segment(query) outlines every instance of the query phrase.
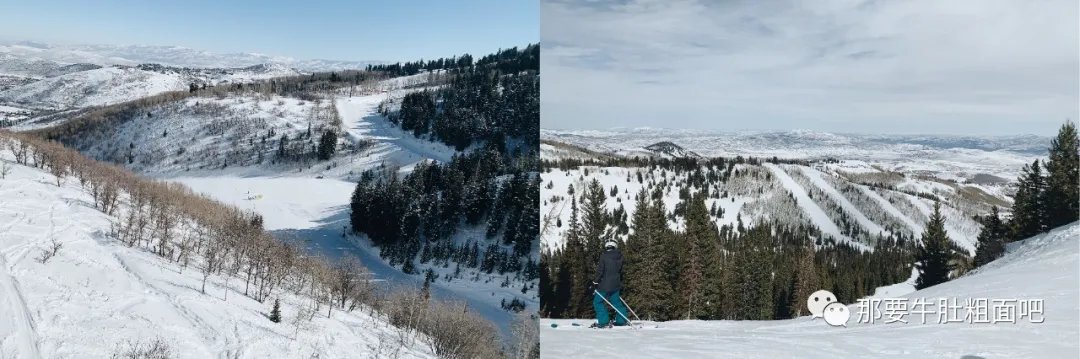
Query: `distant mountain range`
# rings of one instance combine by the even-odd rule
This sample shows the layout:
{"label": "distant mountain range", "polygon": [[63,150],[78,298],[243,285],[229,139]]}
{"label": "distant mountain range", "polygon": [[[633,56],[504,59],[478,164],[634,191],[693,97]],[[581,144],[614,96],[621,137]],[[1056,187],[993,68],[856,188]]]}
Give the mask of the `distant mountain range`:
{"label": "distant mountain range", "polygon": [[[872,158],[891,157],[896,158],[938,156],[960,153],[964,151],[1006,152],[1027,156],[1045,156],[1050,138],[1036,135],[994,136],[938,135],[844,134],[802,130],[767,132],[742,132],[648,128],[619,128],[602,131],[590,130],[569,131],[541,129],[541,139],[576,145],[599,153],[619,155],[627,155],[645,150],[675,156],[723,156],[746,155],[759,157],[810,158],[840,157],[849,158]],[[676,154],[673,150],[686,151],[684,155]]]}
{"label": "distant mountain range", "polygon": [[274,64],[283,65],[304,72],[335,71],[366,68],[370,64],[384,64],[388,61],[347,61],[316,59],[302,60],[281,56],[253,53],[236,53],[220,54],[177,46],[137,45],[56,45],[25,41],[18,42],[0,42],[0,61],[9,61],[13,58],[21,58],[30,68],[36,64],[40,66],[49,66],[49,62],[64,64],[127,65],[135,65],[153,63],[178,67],[219,68],[240,68],[263,64]]}

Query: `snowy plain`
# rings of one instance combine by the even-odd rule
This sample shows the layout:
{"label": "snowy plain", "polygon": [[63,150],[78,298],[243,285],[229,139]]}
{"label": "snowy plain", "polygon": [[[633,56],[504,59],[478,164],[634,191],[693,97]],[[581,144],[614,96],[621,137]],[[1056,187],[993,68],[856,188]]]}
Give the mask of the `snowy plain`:
{"label": "snowy plain", "polygon": [[[1011,321],[991,323],[972,323],[965,310],[948,314],[945,318],[969,318],[967,322],[940,323],[937,314],[928,314],[925,322],[911,306],[905,311],[907,323],[886,323],[879,317],[873,323],[858,317],[858,305],[847,306],[853,315],[845,327],[832,327],[819,318],[804,317],[774,321],[678,321],[655,323],[658,328],[606,330],[587,329],[591,319],[569,320],[541,320],[540,332],[544,358],[610,357],[625,358],[823,358],[936,358],[967,359],[1024,358],[1077,358],[1080,347],[1080,224],[1074,223],[1012,245],[1005,256],[963,277],[926,289],[909,293],[888,294],[882,297],[907,298],[908,306],[920,297],[933,304],[926,309],[938,312],[937,303],[944,298],[950,306],[954,299],[962,306],[966,300],[1042,300],[1042,312],[1020,318],[1017,306]],[[992,321],[995,312],[992,306],[987,313]],[[633,306],[634,298],[624,298]]]}

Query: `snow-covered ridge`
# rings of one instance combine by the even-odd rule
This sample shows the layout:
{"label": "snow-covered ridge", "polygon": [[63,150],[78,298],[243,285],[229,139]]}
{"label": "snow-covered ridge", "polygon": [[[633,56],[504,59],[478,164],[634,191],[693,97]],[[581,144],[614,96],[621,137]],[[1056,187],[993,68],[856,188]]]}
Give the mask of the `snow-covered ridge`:
{"label": "snow-covered ridge", "polygon": [[281,56],[253,53],[234,53],[220,54],[177,46],[133,45],[55,45],[23,41],[0,43],[0,65],[3,61],[4,55],[13,56],[30,60],[42,60],[64,64],[87,63],[102,65],[135,65],[147,63],[155,63],[178,67],[223,68],[239,68],[262,64],[278,64],[308,72],[329,71],[337,71],[349,69],[364,69],[370,64],[384,64],[388,61],[347,61],[312,59],[304,60]]}
{"label": "snow-covered ridge", "polygon": [[674,143],[666,141],[662,141],[645,147],[646,150],[654,152],[665,158],[700,158],[701,156],[696,153],[685,149]]}
{"label": "snow-covered ridge", "polygon": [[28,108],[57,110],[107,105],[130,101],[170,91],[186,91],[191,83],[213,85],[263,80],[278,77],[301,75],[299,71],[279,65],[258,65],[244,68],[228,69],[200,69],[169,67],[156,64],[145,64],[134,67],[124,66],[97,67],[93,65],[73,65],[64,68],[79,70],[13,87],[0,92],[0,103],[7,103]]}
{"label": "snow-covered ridge", "polygon": [[64,109],[114,104],[151,96],[170,91],[184,90],[188,85],[184,78],[153,72],[129,68],[125,69],[109,67],[67,74],[42,80],[0,92],[0,103],[4,102],[31,108],[52,109]]}

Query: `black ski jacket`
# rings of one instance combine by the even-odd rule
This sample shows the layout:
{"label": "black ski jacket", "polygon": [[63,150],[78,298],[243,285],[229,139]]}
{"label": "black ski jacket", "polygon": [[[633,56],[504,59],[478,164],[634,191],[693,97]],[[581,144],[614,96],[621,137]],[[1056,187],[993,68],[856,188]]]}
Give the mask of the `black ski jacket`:
{"label": "black ski jacket", "polygon": [[600,256],[594,283],[597,283],[597,290],[604,294],[609,294],[617,290],[621,289],[621,279],[623,259],[622,253],[616,249],[604,250]]}

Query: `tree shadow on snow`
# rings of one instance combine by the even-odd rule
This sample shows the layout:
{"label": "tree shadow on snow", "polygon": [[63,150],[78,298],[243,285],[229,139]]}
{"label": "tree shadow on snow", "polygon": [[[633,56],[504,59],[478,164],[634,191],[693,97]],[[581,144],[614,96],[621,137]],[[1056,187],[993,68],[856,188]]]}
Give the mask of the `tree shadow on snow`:
{"label": "tree shadow on snow", "polygon": [[[339,262],[347,253],[358,258],[364,267],[373,274],[373,279],[382,279],[387,286],[402,285],[420,288],[423,284],[424,276],[406,274],[396,267],[389,265],[373,251],[366,250],[356,242],[367,238],[352,236],[343,236],[343,230],[350,224],[348,204],[332,208],[332,215],[316,221],[319,225],[315,228],[303,229],[289,229],[269,231],[279,240],[298,245],[310,254],[323,256],[331,262]],[[493,304],[470,298],[440,286],[431,286],[432,293],[435,298],[452,301],[463,301],[468,303],[469,308],[494,322],[500,329],[506,338],[510,338],[510,325],[514,315]]]}

